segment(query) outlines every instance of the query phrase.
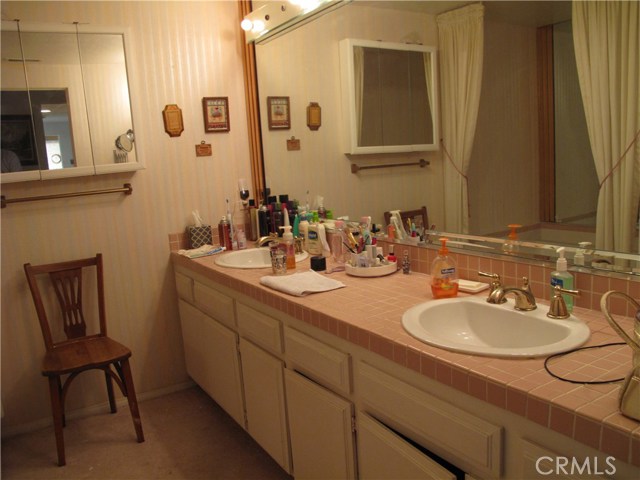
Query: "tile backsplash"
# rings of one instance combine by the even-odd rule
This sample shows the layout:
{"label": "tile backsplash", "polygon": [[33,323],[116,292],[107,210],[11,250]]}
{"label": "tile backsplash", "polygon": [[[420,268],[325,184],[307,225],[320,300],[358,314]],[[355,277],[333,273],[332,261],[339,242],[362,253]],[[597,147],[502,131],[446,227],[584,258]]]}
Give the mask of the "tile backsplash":
{"label": "tile backsplash", "polygon": [[[481,256],[452,252],[452,257],[456,260],[460,278],[471,280],[486,281],[486,279],[478,276],[478,271],[500,274],[504,286],[522,285],[522,277],[528,277],[535,298],[550,301],[549,279],[551,272],[556,269],[554,264],[504,257],[491,258],[487,256]],[[575,299],[575,305],[600,312],[600,300],[604,293],[611,290],[623,292],[635,299],[640,299],[640,277],[633,275],[595,271],[586,269],[582,271],[570,269],[575,278],[574,288],[580,291],[580,296]],[[400,259],[406,250],[409,254],[412,271],[430,274],[431,265],[437,254],[437,249],[395,244],[395,253]],[[610,311],[616,315],[635,316],[636,312],[630,303],[621,298],[612,298]],[[186,232],[169,234],[170,251],[190,248]],[[212,228],[213,244],[219,245],[217,229]],[[388,242],[380,241],[386,254],[388,250]]]}

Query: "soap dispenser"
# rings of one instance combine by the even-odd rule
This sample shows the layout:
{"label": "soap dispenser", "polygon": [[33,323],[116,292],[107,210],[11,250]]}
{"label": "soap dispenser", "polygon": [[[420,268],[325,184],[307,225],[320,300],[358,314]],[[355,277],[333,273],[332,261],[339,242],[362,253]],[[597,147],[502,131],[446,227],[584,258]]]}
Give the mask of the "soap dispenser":
{"label": "soap dispenser", "polygon": [[[559,286],[564,289],[570,290],[574,290],[574,279],[571,273],[568,272],[567,263],[565,256],[565,250],[564,246],[557,249],[558,257],[556,264],[556,270],[551,273],[550,283],[551,285],[551,294],[550,298],[553,298],[556,286]],[[568,312],[571,312],[573,308],[573,296],[566,294],[561,294],[567,307]]]}
{"label": "soap dispenser", "polygon": [[457,296],[458,290],[458,280],[455,260],[448,255],[448,250],[446,246],[447,238],[440,238],[441,243],[441,247],[432,265],[431,274],[431,290],[434,298],[449,298]]}
{"label": "soap dispenser", "polygon": [[518,227],[519,228],[523,226],[519,224],[509,224],[508,227],[511,230],[503,246],[503,251],[508,254],[514,253],[518,251],[517,232]]}
{"label": "soap dispenser", "polygon": [[289,225],[280,227],[284,232],[282,235],[282,243],[284,246],[286,257],[286,262],[287,270],[293,270],[296,268],[295,249],[294,240],[292,232],[292,227]]}

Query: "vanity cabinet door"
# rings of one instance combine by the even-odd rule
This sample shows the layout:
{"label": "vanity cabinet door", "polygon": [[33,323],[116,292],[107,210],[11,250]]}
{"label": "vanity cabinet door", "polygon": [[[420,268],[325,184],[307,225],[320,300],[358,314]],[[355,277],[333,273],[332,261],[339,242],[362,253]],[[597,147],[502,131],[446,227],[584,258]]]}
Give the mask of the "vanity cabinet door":
{"label": "vanity cabinet door", "polygon": [[249,433],[280,465],[286,472],[291,473],[291,464],[286,413],[283,368],[283,362],[241,337],[240,347],[247,422],[247,429]]}
{"label": "vanity cabinet door", "polygon": [[359,476],[361,480],[373,479],[390,480],[413,479],[456,480],[455,474],[446,469],[427,456],[422,453],[382,424],[366,414],[358,414],[358,458]]}
{"label": "vanity cabinet door", "polygon": [[235,420],[242,426],[245,426],[239,355],[237,346],[238,342],[237,334],[183,300],[179,300],[179,307],[187,371],[193,380],[202,388]]}
{"label": "vanity cabinet door", "polygon": [[345,400],[296,372],[285,369],[285,381],[293,463],[293,473],[296,479],[349,479],[356,478],[355,465],[355,445],[352,425],[353,419],[353,404]]}

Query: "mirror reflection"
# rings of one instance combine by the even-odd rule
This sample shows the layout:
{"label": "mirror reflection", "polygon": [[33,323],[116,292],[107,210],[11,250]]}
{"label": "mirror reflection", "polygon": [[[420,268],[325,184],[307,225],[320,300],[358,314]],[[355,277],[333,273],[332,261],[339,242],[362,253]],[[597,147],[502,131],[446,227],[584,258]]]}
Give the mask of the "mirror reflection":
{"label": "mirror reflection", "polygon": [[352,138],[345,151],[350,154],[437,150],[434,96],[435,88],[434,61],[435,49],[423,46],[351,39],[340,41],[341,66],[346,105],[345,110],[349,116],[348,123]]}
{"label": "mirror reflection", "polygon": [[[114,145],[114,138],[133,129],[123,33],[79,32],[77,25],[32,25],[19,22],[2,22],[2,144],[3,154],[2,173],[24,172],[19,176],[3,175],[2,182],[100,173],[99,166],[109,169],[114,163],[137,163],[133,142],[124,153]],[[24,176],[27,171],[39,172],[38,177]]]}
{"label": "mirror reflection", "polygon": [[[371,215],[376,223],[383,223],[383,212],[393,210],[412,210],[426,204],[437,231],[496,238],[497,251],[509,234],[508,224],[520,224],[517,234],[520,240],[549,245],[568,245],[570,254],[586,241],[594,248],[628,254],[626,258],[638,258],[637,198],[628,202],[635,215],[627,215],[627,231],[631,231],[627,247],[597,245],[595,222],[599,187],[576,70],[571,31],[571,2],[484,2],[484,55],[480,104],[470,166],[465,179],[468,186],[469,230],[448,228],[446,195],[449,180],[444,174],[447,152],[366,155],[356,159],[331,146],[344,136],[345,124],[339,120],[345,98],[338,98],[340,70],[336,57],[340,40],[351,37],[396,42],[416,42],[438,46],[436,18],[439,14],[470,2],[370,2],[357,0],[338,10],[330,13],[265,44],[255,45],[260,95],[291,95],[293,129],[288,132],[268,132],[263,121],[263,142],[266,184],[275,193],[285,193],[304,202],[322,194],[327,208],[356,220],[364,215]],[[544,111],[540,105],[538,36],[547,25],[554,36],[556,61],[565,60],[568,68],[550,79],[556,90],[556,111]],[[312,135],[296,125],[296,100],[302,105],[319,100],[323,111],[323,127]],[[431,161],[427,169],[405,167],[371,170],[353,175],[348,173],[349,163],[386,164],[423,157]],[[555,143],[545,146],[538,124],[543,120],[556,123]],[[300,152],[289,152],[284,148],[286,135],[302,139]],[[555,160],[547,165],[540,158],[543,147]],[[291,52],[289,61],[284,52]],[[447,115],[441,105],[441,115]]]}

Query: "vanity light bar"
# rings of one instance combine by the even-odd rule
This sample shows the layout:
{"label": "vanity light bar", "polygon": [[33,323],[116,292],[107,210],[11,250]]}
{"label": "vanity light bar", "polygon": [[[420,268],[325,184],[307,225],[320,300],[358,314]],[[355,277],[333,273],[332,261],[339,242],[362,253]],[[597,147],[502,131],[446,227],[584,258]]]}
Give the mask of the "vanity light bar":
{"label": "vanity light bar", "polygon": [[241,27],[245,32],[246,43],[256,42],[260,43],[273,38],[286,31],[302,25],[317,15],[322,14],[351,2],[353,0],[290,0],[286,1],[269,1],[244,17],[241,23]]}

